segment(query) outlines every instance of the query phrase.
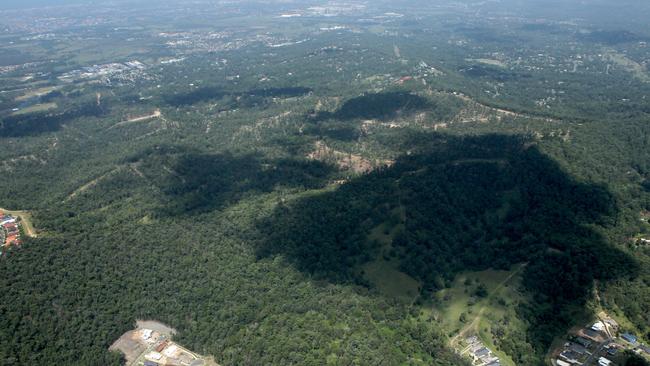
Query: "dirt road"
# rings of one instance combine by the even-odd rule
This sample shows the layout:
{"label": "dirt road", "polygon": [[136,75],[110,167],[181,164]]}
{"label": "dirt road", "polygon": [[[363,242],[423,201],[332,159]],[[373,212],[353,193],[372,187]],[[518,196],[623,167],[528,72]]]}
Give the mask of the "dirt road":
{"label": "dirt road", "polygon": [[112,126],[107,129],[111,129],[128,124],[147,120],[160,117],[163,115],[159,109],[156,109],[152,114],[133,118],[119,122]]}
{"label": "dirt road", "polygon": [[[454,348],[462,337],[467,335],[470,331],[478,329],[478,326],[482,316],[485,312],[486,306],[482,306],[472,321],[470,322],[458,332],[458,334],[451,338],[449,344]],[[498,294],[503,287],[515,276],[518,274],[526,267],[527,263],[524,263],[501,282],[497,286],[488,297],[488,300]]]}

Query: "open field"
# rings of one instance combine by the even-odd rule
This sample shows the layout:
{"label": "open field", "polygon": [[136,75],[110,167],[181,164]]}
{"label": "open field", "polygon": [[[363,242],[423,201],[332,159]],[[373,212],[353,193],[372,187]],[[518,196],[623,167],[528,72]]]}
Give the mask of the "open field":
{"label": "open field", "polygon": [[46,103],[36,104],[23,109],[21,109],[13,113],[13,115],[20,115],[32,113],[39,112],[47,111],[52,109],[56,109],[58,106],[56,103],[52,102],[48,103]]}
{"label": "open field", "polygon": [[650,76],[647,70],[644,66],[622,54],[611,50],[607,50],[604,56],[605,59],[613,63],[617,66],[632,74],[636,78],[641,81],[646,82],[650,82]]}
{"label": "open field", "polygon": [[[460,336],[462,336],[473,331],[477,331],[482,317],[485,313],[492,314],[499,310],[490,300],[503,295],[500,292],[504,287],[514,283],[510,283],[518,272],[512,271],[487,270],[479,272],[469,272],[458,275],[451,288],[440,291],[437,296],[441,298],[443,302],[442,306],[437,308],[445,326],[449,329],[457,329]],[[484,298],[476,297],[473,292],[482,284],[486,289],[488,296]],[[461,321],[460,318],[463,313],[468,314],[466,322]],[[471,281],[473,284],[466,285],[467,281]],[[452,338],[452,345],[456,339]]]}
{"label": "open field", "polygon": [[37,97],[45,95],[59,88],[60,87],[54,86],[48,86],[32,90],[19,97],[15,98],[16,101],[24,101],[28,99],[33,97]]}
{"label": "open field", "polygon": [[374,284],[378,288],[381,293],[394,298],[400,298],[411,301],[417,297],[419,293],[419,282],[406,274],[396,269],[392,263],[383,259],[379,259],[364,265],[365,277]]}
{"label": "open field", "polygon": [[[510,271],[488,270],[477,272],[465,272],[458,275],[450,288],[439,291],[436,295],[436,299],[431,311],[440,324],[454,336],[450,340],[451,347],[458,347],[463,340],[472,335],[478,336],[481,341],[500,358],[503,365],[515,365],[508,355],[498,350],[496,346],[497,341],[492,334],[491,329],[499,324],[503,319],[508,318],[510,326],[515,327],[523,326],[516,319],[516,303],[523,300],[522,294],[517,290],[523,265],[518,265]],[[478,288],[486,289],[483,297],[479,294]]]}
{"label": "open field", "polygon": [[385,222],[373,229],[368,239],[372,241],[377,241],[380,245],[380,253],[375,260],[364,265],[363,269],[366,279],[376,286],[380,293],[388,297],[401,299],[408,302],[412,302],[419,294],[420,285],[418,281],[398,269],[399,263],[397,259],[388,257],[388,254],[392,247],[392,240],[397,231],[401,229],[403,225],[397,225],[390,230]]}

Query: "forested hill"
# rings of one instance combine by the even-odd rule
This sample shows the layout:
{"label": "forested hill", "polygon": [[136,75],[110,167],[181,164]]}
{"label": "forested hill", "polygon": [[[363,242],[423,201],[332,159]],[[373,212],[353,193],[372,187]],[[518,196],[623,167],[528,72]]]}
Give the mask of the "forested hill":
{"label": "forested hill", "polygon": [[[454,2],[394,7],[389,3],[262,2],[191,2],[122,6],[112,4],[34,10],[0,18],[0,151],[0,207],[30,215],[39,236],[25,239],[22,246],[3,247],[0,259],[0,365],[121,365],[125,357],[107,349],[138,320],[158,320],[177,330],[173,341],[223,365],[470,365],[467,352],[459,354],[473,334],[507,365],[547,365],[554,346],[566,344],[567,332],[593,324],[598,314],[607,314],[641,342],[650,343],[650,86],[648,37],[638,17],[630,24],[611,18],[621,29],[588,22],[575,9],[563,17],[531,18],[521,9],[516,16],[500,7],[513,3]],[[622,366],[630,356],[621,350],[617,360]]]}
{"label": "forested hill", "polygon": [[[530,326],[526,338],[542,356],[558,331],[581,312],[595,282],[638,277],[639,263],[627,253],[606,240],[593,225],[612,226],[618,215],[615,199],[603,186],[577,182],[524,137],[501,135],[489,135],[477,137],[456,137],[433,135],[417,137],[415,141],[426,141],[425,145],[409,144],[412,154],[397,161],[394,166],[354,180],[334,191],[281,205],[272,217],[259,224],[266,237],[258,249],[264,257],[282,253],[298,268],[319,278],[342,283],[360,281],[355,275],[358,266],[380,254],[378,244],[367,239],[372,228],[387,222],[398,228],[390,255],[399,259],[401,270],[421,281],[423,298],[446,287],[460,271],[509,268],[517,263],[527,263],[522,284],[534,299],[519,310]],[[518,350],[508,349],[509,353],[516,354],[522,365],[542,362],[534,355],[517,354]]]}

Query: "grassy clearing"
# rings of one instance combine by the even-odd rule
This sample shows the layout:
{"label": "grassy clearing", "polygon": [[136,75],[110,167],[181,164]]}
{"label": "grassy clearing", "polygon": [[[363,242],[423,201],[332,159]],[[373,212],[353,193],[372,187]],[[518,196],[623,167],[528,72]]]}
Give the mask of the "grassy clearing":
{"label": "grassy clearing", "polygon": [[[465,272],[458,275],[450,288],[439,291],[436,295],[437,304],[434,307],[438,314],[445,328],[459,332],[466,323],[459,320],[462,313],[471,315],[476,313],[481,308],[489,305],[489,297],[481,299],[474,295],[480,284],[486,287],[488,295],[497,295],[493,292],[513,273],[510,271],[487,270],[479,272]],[[469,319],[474,318],[470,316]]]}
{"label": "grassy clearing", "polygon": [[383,295],[393,298],[400,299],[407,302],[413,302],[419,294],[420,288],[419,282],[415,279],[399,270],[399,261],[395,258],[391,258],[388,254],[392,248],[392,241],[396,233],[404,226],[400,224],[390,228],[386,222],[373,229],[368,239],[372,241],[377,241],[380,245],[380,253],[375,260],[364,265],[362,269],[364,273],[364,277],[374,285],[379,291]]}
{"label": "grassy clearing", "polygon": [[36,104],[31,106],[12,113],[14,115],[22,115],[32,113],[47,111],[52,109],[56,109],[58,106],[57,104],[52,102],[53,103],[48,103]]}
{"label": "grassy clearing", "polygon": [[[103,40],[95,43],[91,42],[81,45],[66,44],[65,48],[61,49],[60,52],[70,55],[70,61],[80,65],[87,65],[100,64],[112,62],[119,62],[128,59],[145,59],[147,54],[151,52],[147,45],[136,43],[125,43],[114,40]],[[107,41],[111,44],[106,44]]]}
{"label": "grassy clearing", "polygon": [[613,50],[606,50],[605,57],[606,59],[630,73],[636,78],[641,81],[646,82],[650,82],[650,75],[646,72],[646,68],[642,65],[635,61],[630,59],[623,54],[616,52]]}
{"label": "grassy clearing", "polygon": [[488,270],[477,272],[464,272],[458,275],[449,288],[442,290],[435,294],[433,303],[429,308],[432,316],[448,333],[452,337],[450,343],[454,346],[470,335],[477,335],[485,345],[489,347],[501,360],[503,365],[515,366],[515,364],[509,356],[497,348],[498,341],[492,332],[499,327],[504,327],[525,332],[525,325],[517,316],[516,312],[517,304],[526,300],[519,290],[520,273],[525,265],[518,265],[509,271],[493,270]]}
{"label": "grassy clearing", "polygon": [[45,95],[59,88],[60,87],[54,86],[48,86],[32,90],[22,95],[15,98],[15,101],[24,101],[33,97],[36,97]]}
{"label": "grassy clearing", "polygon": [[413,301],[419,294],[419,282],[408,275],[396,269],[392,263],[382,259],[378,259],[363,266],[365,277],[376,286],[381,293],[392,298],[400,298],[406,301]]}

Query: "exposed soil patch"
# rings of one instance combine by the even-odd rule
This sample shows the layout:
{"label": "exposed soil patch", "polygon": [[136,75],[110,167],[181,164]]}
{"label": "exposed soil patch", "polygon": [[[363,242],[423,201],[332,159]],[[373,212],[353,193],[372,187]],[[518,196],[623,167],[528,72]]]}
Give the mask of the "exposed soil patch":
{"label": "exposed soil patch", "polygon": [[136,320],[136,329],[129,331],[124,334],[108,348],[111,351],[115,351],[123,353],[126,360],[125,366],[140,366],[146,363],[150,363],[158,365],[197,366],[218,366],[212,357],[205,357],[195,353],[185,348],[172,340],[172,336],[176,333],[176,330],[160,322],[153,320]]}
{"label": "exposed soil patch", "polygon": [[158,321],[152,320],[136,320],[137,329],[150,329],[157,332],[169,337],[177,333],[176,329],[168,326]]}
{"label": "exposed soil patch", "polygon": [[395,162],[392,160],[375,160],[373,161],[356,154],[341,152],[328,147],[322,140],[315,143],[315,149],[306,156],[310,159],[336,164],[341,170],[349,170],[358,174],[365,174],[383,166],[391,166]]}
{"label": "exposed soil patch", "polygon": [[132,330],[134,331],[129,331],[124,334],[108,348],[111,351],[118,351],[124,354],[126,360],[126,364],[129,365],[135,361],[147,348],[144,344],[139,341],[140,335],[137,330]]}
{"label": "exposed soil patch", "polygon": [[152,114],[143,116],[133,117],[127,119],[123,121],[117,123],[109,128],[110,129],[122,126],[127,124],[144,121],[155,118],[161,117],[162,115],[161,111],[157,108]]}

